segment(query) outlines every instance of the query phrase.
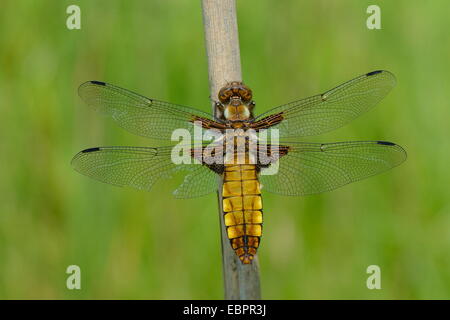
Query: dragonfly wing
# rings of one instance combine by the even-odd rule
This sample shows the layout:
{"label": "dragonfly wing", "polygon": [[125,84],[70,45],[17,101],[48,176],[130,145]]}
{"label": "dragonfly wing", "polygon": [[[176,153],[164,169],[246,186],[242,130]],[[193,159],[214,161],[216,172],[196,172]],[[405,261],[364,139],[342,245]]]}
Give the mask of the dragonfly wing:
{"label": "dragonfly wing", "polygon": [[348,123],[373,107],[395,86],[395,76],[391,73],[387,71],[374,71],[358,77],[324,93],[277,107],[257,117],[254,126],[259,127],[265,126],[279,129],[279,136],[286,138],[300,137],[321,134],[338,128]]}
{"label": "dragonfly wing", "polygon": [[205,195],[218,189],[216,174],[206,167],[193,160],[191,164],[175,164],[171,159],[172,147],[161,147],[157,148],[141,147],[99,147],[84,150],[79,153],[73,158],[72,163],[73,167],[79,172],[85,175],[100,181],[111,184],[124,187],[131,187],[143,190],[150,190],[157,180],[170,178],[178,172],[183,171],[187,174],[184,181],[181,185],[174,193],[175,197],[180,198],[191,198]]}
{"label": "dragonfly wing", "polygon": [[175,129],[187,129],[193,136],[194,121],[199,121],[204,128],[214,128],[222,125],[212,120],[209,114],[195,109],[147,98],[130,91],[107,83],[96,81],[89,81],[79,86],[79,96],[90,106],[101,113],[111,117],[120,126],[132,133],[142,136],[152,138],[170,140],[172,133]]}
{"label": "dragonfly wing", "polygon": [[175,198],[184,199],[192,198],[206,195],[212,192],[217,191],[218,185],[218,179],[216,174],[211,170],[201,165],[197,165],[190,173],[186,175],[183,182],[173,193]]}
{"label": "dragonfly wing", "polygon": [[377,141],[368,141],[364,142],[345,142],[321,144],[317,143],[287,143],[289,151],[272,165],[279,165],[277,173],[272,175],[263,175],[265,168],[261,172],[260,178],[264,190],[278,194],[292,196],[315,194],[332,190],[352,182],[357,181],[381,173],[402,163],[406,158],[406,152],[399,146],[391,142]]}

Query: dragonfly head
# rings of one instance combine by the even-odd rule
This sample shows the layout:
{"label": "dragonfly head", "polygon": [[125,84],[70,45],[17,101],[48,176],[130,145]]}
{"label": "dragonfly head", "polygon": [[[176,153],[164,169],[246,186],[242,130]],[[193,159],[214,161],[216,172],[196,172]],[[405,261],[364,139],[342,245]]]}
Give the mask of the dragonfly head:
{"label": "dragonfly head", "polygon": [[255,105],[252,99],[252,92],[250,88],[245,85],[241,82],[234,81],[236,82],[231,82],[226,85],[220,90],[218,95],[219,101],[216,105],[220,112],[217,113],[222,120],[234,121],[238,121],[249,120],[254,118],[253,113],[253,109]]}

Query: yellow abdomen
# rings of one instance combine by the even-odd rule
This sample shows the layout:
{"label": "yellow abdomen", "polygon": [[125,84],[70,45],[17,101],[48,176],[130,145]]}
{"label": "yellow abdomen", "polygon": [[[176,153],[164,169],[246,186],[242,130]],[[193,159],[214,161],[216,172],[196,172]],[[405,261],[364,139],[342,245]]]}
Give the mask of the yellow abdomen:
{"label": "yellow abdomen", "polygon": [[227,231],[227,235],[233,248],[241,261],[245,264],[251,263],[259,245],[262,234],[262,203],[260,187],[257,175],[256,166],[247,164],[242,165],[226,164],[223,179],[223,202],[224,220]]}

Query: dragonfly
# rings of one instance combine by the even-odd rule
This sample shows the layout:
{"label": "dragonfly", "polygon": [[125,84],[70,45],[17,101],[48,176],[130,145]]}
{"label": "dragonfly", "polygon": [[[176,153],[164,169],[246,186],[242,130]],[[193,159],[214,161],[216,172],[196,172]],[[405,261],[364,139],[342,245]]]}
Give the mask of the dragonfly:
{"label": "dragonfly", "polygon": [[[256,116],[252,90],[242,82],[229,82],[219,91],[213,115],[193,108],[148,98],[125,89],[100,81],[89,81],[79,86],[79,96],[91,107],[114,120],[119,126],[136,135],[172,142],[174,130],[182,129],[195,136],[195,129],[203,133],[212,130],[222,133],[235,130],[262,132],[266,130],[277,130],[279,142],[259,139],[252,149],[247,146],[239,151],[232,149],[232,155],[214,163],[201,158],[210,143],[203,141],[187,144],[185,150],[193,162],[177,163],[173,161],[174,144],[158,147],[97,147],[86,149],[75,155],[71,163],[75,170],[87,176],[109,184],[149,191],[157,181],[170,178],[178,172],[184,173],[184,180],[173,193],[176,198],[190,198],[202,196],[218,191],[218,180],[221,179],[222,217],[231,246],[243,264],[250,264],[254,259],[262,237],[263,213],[261,190],[285,196],[300,196],[322,193],[383,172],[397,166],[406,160],[406,151],[397,144],[386,141],[360,141],[325,143],[299,142],[304,137],[323,134],[345,125],[373,107],[389,93],[396,83],[395,75],[387,71],[379,70],[364,74],[323,93],[282,105]],[[273,150],[268,164],[250,158],[251,150],[268,150]],[[239,152],[244,156],[244,162],[233,161]],[[263,174],[273,166],[277,167],[276,174]],[[225,155],[223,147],[216,154]]]}

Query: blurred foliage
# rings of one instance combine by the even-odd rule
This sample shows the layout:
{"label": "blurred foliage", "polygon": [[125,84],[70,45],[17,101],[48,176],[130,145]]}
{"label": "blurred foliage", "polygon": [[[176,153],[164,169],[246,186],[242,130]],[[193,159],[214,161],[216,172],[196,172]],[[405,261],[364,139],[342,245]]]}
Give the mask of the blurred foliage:
{"label": "blurred foliage", "polygon": [[[106,185],[77,174],[70,166],[71,157],[82,148],[104,145],[159,145],[162,141],[150,141],[129,134],[85,106],[76,94],[77,86],[87,80],[107,81],[154,98],[194,106],[209,112],[207,65],[204,46],[200,1],[124,0],[97,1],[3,0],[0,12],[0,106],[2,121],[0,127],[0,298],[115,299],[220,299],[224,297],[216,195],[192,200],[174,200],[171,195],[177,181],[164,182],[148,193]],[[398,85],[378,107],[346,127],[309,141],[388,140],[402,145],[408,152],[408,162],[387,173],[320,195],[298,198],[264,194],[265,218],[264,237],[259,251],[263,297],[267,299],[395,299],[450,298],[450,201],[448,183],[450,179],[450,117],[448,1],[377,1],[382,10],[382,30],[367,30],[365,9],[374,1],[282,1],[240,0],[238,4],[241,53],[244,80],[254,90],[258,113],[273,106],[318,93],[368,71],[387,68],[398,77]],[[67,291],[65,270],[69,264],[80,265],[82,273],[82,290]],[[82,30],[66,29],[66,7],[72,4],[80,5],[82,12]],[[368,290],[366,268],[374,263],[382,269],[382,290]]]}

